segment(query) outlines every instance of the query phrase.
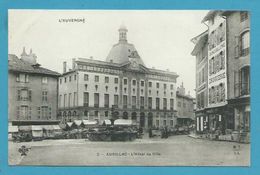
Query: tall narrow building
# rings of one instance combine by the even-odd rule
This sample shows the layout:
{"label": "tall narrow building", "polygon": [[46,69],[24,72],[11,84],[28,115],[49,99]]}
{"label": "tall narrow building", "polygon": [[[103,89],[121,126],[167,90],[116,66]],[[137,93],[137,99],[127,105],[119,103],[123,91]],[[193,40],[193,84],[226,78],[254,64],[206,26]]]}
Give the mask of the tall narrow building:
{"label": "tall narrow building", "polygon": [[[204,18],[202,22],[208,26],[208,31],[192,39],[195,45],[192,55],[196,56],[197,64],[196,69],[197,73],[196,76],[197,82],[196,86],[197,102],[197,108],[196,112],[197,122],[197,132],[213,132],[219,129],[223,135],[231,133],[233,131],[238,131],[242,139],[247,142],[249,138],[250,126],[250,17],[248,11],[210,11]],[[200,85],[201,79],[200,71],[203,64],[199,62],[200,58],[206,58],[205,66],[207,63],[207,73],[202,73],[206,79],[205,85]],[[201,105],[201,91],[205,86],[207,96],[205,101],[206,105]],[[205,52],[202,50],[208,50]]]}

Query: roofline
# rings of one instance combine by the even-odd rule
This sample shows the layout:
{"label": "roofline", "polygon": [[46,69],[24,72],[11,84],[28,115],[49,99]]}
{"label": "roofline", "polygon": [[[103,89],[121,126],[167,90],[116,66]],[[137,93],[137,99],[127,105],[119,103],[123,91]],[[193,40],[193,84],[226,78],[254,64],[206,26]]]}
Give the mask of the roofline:
{"label": "roofline", "polygon": [[177,96],[185,98],[192,100],[196,99],[192,97],[187,95],[182,95],[178,93],[176,93],[176,97]]}
{"label": "roofline", "polygon": [[27,73],[34,74],[44,75],[57,76],[57,77],[61,76],[61,74],[57,72],[58,73],[47,73],[33,72],[25,70],[20,70],[12,69],[8,69],[8,71],[13,72]]}
{"label": "roofline", "polygon": [[[198,48],[200,43],[203,41],[204,37],[208,37],[208,33],[202,33],[205,35],[201,35],[194,47],[191,53],[191,55],[196,56],[197,52],[197,50],[200,48]],[[202,47],[207,44],[207,42],[202,46],[200,47]],[[206,32],[208,32],[207,30]]]}
{"label": "roofline", "polygon": [[[83,59],[81,60],[77,60],[74,62],[85,63],[94,64],[98,64],[102,66],[110,66],[115,67],[120,69],[121,68],[126,65],[130,63],[131,62],[127,62],[120,64],[111,62],[96,60],[85,58],[77,58],[79,59]],[[144,68],[148,70],[148,71],[152,73],[162,74],[166,75],[164,74],[171,76],[175,76],[176,78],[180,76],[175,72],[173,72],[157,69],[151,68],[147,68],[146,66],[139,64],[140,65]],[[72,69],[72,71],[61,74],[64,75],[67,73],[70,73],[74,71]],[[102,64],[103,63],[105,64]]]}
{"label": "roofline", "polygon": [[196,45],[197,43],[198,42],[193,41],[199,37],[201,37],[203,34],[208,33],[208,29],[198,35],[192,38],[190,41]]}
{"label": "roofline", "polygon": [[214,16],[218,11],[219,10],[210,10],[206,15],[201,22],[202,23],[203,23],[211,19],[213,15]]}

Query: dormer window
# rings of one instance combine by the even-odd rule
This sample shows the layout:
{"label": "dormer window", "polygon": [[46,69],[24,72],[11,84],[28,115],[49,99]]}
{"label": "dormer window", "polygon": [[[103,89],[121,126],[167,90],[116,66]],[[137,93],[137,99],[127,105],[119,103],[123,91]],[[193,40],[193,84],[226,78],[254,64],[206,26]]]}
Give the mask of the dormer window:
{"label": "dormer window", "polygon": [[22,82],[25,83],[23,82],[28,83],[29,81],[29,75],[27,74],[17,74],[16,77],[16,81],[18,82]]}
{"label": "dormer window", "polygon": [[42,77],[42,82],[43,84],[47,84],[48,82],[48,78],[46,77]]}

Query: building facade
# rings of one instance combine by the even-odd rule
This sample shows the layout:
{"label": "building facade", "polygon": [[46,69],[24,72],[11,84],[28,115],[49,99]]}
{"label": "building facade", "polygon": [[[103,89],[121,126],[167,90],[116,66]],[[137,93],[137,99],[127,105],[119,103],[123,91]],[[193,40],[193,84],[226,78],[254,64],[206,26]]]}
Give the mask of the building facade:
{"label": "building facade", "polygon": [[[197,63],[196,70],[197,74],[196,76],[197,82],[196,87],[197,101],[196,116],[198,132],[221,130],[224,135],[228,131],[226,130],[248,132],[250,127],[250,77],[250,54],[249,50],[250,46],[250,21],[248,12],[240,11],[210,11],[205,17],[202,22],[208,26],[208,30],[202,34],[192,39],[195,45],[192,55],[196,56]],[[199,79],[201,79],[199,74],[201,67],[197,60],[200,60],[200,53],[206,58],[205,67],[207,63],[207,72],[204,78],[206,78],[205,87],[201,88]],[[200,94],[202,88],[207,94],[202,106],[200,102],[201,98]],[[204,54],[203,50],[207,50]]]}
{"label": "building facade", "polygon": [[185,87],[184,89],[183,82],[180,87],[177,88],[176,96],[177,104],[176,102],[177,116],[177,125],[180,126],[189,126],[194,123],[195,118],[194,111],[194,98],[191,97],[190,94],[186,94],[185,91]]}
{"label": "building facade", "polygon": [[32,53],[32,49],[29,54],[25,53],[25,47],[20,59],[15,55],[8,55],[8,64],[9,68],[8,73],[8,102],[9,122],[14,125],[46,124],[57,123],[57,119],[58,85],[58,79],[59,73],[46,69],[40,66],[36,61],[36,55]]}
{"label": "building facade", "polygon": [[174,126],[176,123],[175,111],[176,101],[176,80],[178,75],[173,72],[147,68],[138,53],[133,44],[128,43],[127,38],[127,27],[121,26],[119,30],[119,42],[113,46],[108,55],[105,61],[101,61],[83,58],[72,59],[72,69],[67,70],[67,62],[63,63],[64,69],[63,73],[59,80],[59,116],[64,121],[71,121],[75,119],[80,119],[97,120],[101,124],[106,119],[117,118],[132,119],[141,127],[145,128],[167,126]]}
{"label": "building facade", "polygon": [[205,114],[207,113],[208,101],[208,31],[206,31],[193,38],[192,41],[195,45],[194,50],[193,48],[192,55],[197,57],[196,58],[196,128],[197,131],[202,131],[207,128],[207,118]]}

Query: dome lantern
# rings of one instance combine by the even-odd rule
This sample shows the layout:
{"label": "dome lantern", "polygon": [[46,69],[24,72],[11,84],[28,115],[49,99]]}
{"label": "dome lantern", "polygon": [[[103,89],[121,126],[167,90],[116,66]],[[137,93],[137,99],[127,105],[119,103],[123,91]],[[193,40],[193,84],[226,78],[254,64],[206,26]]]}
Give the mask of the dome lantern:
{"label": "dome lantern", "polygon": [[118,32],[119,30],[119,42],[127,42],[127,33],[128,31],[125,25],[122,24],[119,29]]}

